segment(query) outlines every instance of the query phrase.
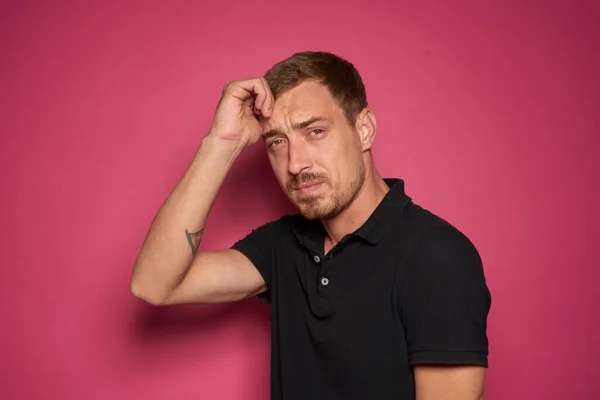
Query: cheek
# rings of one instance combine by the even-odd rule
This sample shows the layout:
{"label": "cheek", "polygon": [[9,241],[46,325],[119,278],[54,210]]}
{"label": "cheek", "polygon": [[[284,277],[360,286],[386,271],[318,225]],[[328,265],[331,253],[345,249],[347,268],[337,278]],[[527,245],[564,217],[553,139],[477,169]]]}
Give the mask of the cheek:
{"label": "cheek", "polygon": [[360,163],[362,162],[362,149],[358,147],[356,141],[349,140],[342,145],[338,147],[335,152],[329,155],[328,159],[329,165],[337,171],[341,177],[353,176],[360,167]]}
{"label": "cheek", "polygon": [[288,172],[286,157],[282,154],[278,153],[276,154],[269,152],[268,157],[271,167],[277,179],[281,182],[287,180],[287,170]]}

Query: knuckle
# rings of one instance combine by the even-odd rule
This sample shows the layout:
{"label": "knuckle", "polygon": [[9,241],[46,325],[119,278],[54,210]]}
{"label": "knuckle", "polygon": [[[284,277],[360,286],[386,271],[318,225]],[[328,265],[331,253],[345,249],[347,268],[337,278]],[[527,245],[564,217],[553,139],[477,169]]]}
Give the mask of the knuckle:
{"label": "knuckle", "polygon": [[223,92],[229,91],[232,86],[233,86],[234,82],[235,81],[226,81],[223,87]]}

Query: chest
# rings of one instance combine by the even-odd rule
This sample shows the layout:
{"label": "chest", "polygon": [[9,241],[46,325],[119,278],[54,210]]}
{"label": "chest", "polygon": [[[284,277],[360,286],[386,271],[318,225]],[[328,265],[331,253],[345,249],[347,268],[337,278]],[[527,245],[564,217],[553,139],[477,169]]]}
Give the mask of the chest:
{"label": "chest", "polygon": [[383,248],[360,243],[353,245],[349,244],[332,251],[325,256],[303,247],[295,248],[295,254],[280,254],[275,277],[277,284],[272,286],[272,308],[277,350],[292,369],[297,365],[315,365],[342,387],[354,387],[361,384],[372,387],[389,372],[407,365],[404,331],[398,312],[396,286],[401,258],[399,252],[390,246]]}
{"label": "chest", "polygon": [[386,242],[374,246],[356,239],[347,241],[335,247],[325,255],[317,250],[318,246],[307,246],[301,243],[280,252],[277,256],[275,272],[273,277],[276,281],[272,295],[281,308],[297,315],[307,312],[312,313],[314,318],[321,319],[333,318],[337,320],[347,318],[357,318],[370,319],[378,315],[388,317],[395,307],[395,288],[401,269],[402,257],[398,250]]}

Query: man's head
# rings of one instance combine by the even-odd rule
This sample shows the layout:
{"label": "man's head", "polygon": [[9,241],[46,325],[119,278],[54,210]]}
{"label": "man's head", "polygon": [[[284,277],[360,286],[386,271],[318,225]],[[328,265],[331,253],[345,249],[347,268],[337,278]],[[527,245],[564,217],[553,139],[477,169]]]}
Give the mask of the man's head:
{"label": "man's head", "polygon": [[302,52],[274,65],[265,75],[275,99],[272,117],[261,121],[265,132],[264,136],[270,161],[276,176],[283,190],[304,216],[310,219],[329,219],[340,213],[357,197],[364,185],[366,177],[367,163],[371,161],[369,152],[375,133],[375,118],[367,106],[366,92],[361,77],[352,64],[333,54],[322,52]]}

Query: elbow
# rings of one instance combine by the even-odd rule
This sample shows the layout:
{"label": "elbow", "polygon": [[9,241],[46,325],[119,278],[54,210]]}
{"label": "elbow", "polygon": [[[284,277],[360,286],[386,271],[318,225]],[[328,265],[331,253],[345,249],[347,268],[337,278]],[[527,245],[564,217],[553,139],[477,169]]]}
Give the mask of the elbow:
{"label": "elbow", "polygon": [[153,306],[161,306],[166,304],[165,297],[157,294],[156,291],[149,290],[148,288],[143,285],[136,279],[132,279],[130,286],[130,292],[134,297],[147,303]]}

